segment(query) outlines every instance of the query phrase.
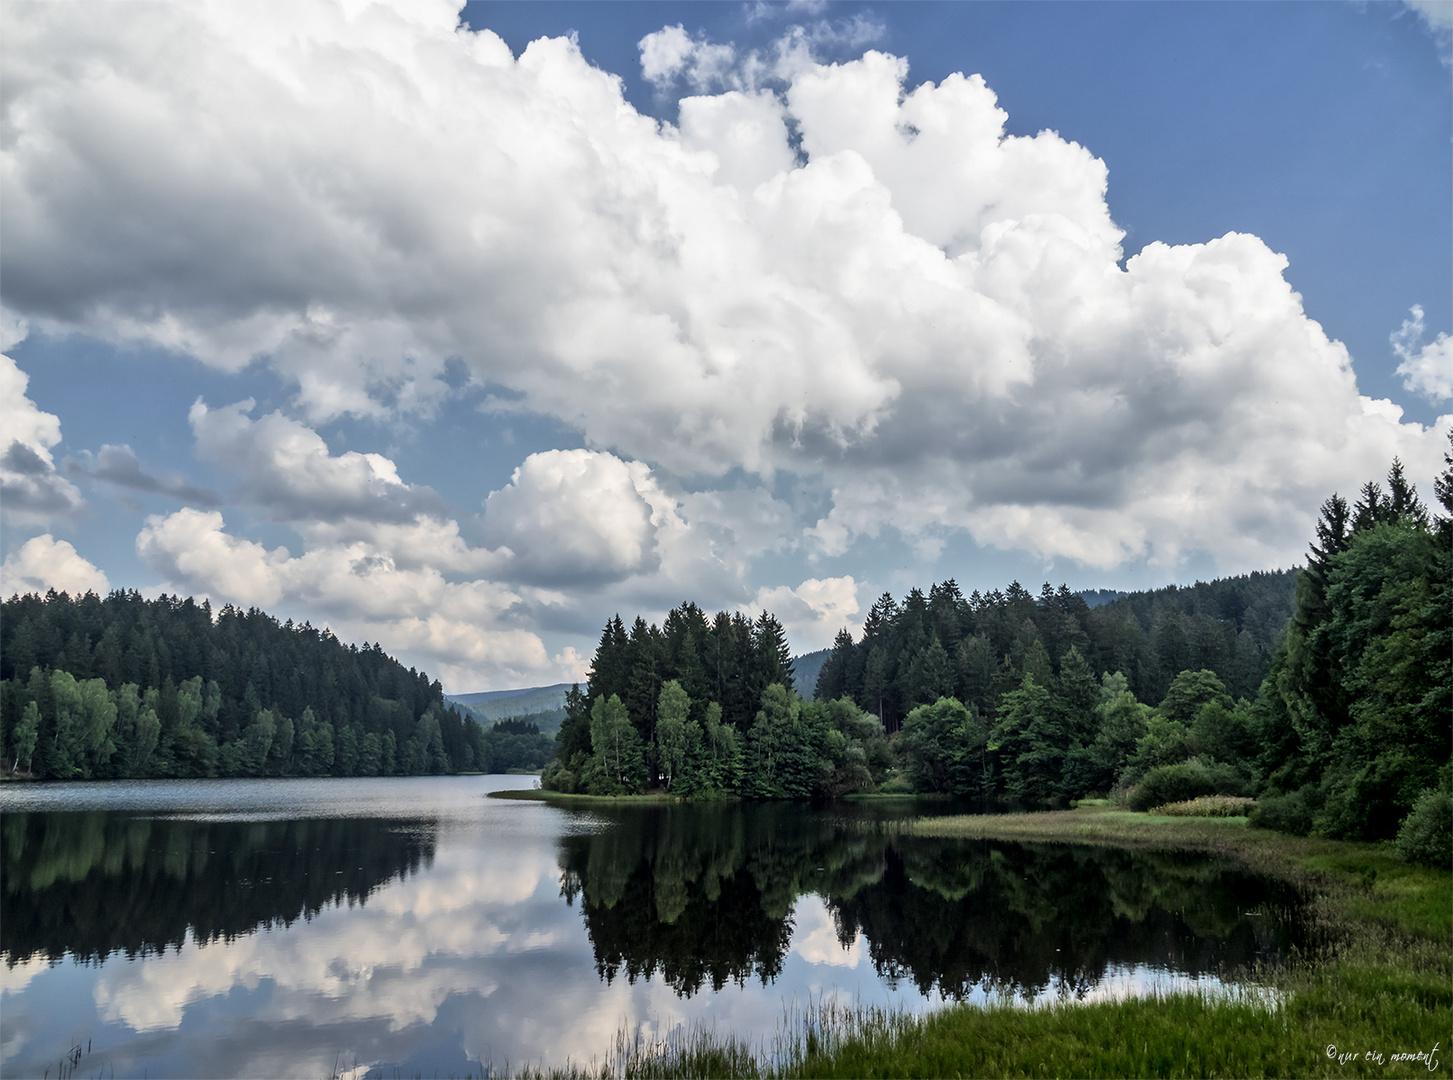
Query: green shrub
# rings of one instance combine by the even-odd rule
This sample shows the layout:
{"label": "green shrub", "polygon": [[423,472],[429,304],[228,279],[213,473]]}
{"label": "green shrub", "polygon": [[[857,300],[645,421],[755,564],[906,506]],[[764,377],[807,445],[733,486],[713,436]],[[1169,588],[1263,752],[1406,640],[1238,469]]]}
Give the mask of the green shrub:
{"label": "green shrub", "polygon": [[1453,869],[1453,797],[1448,791],[1433,789],[1421,796],[1397,833],[1395,847],[1400,857],[1405,861],[1446,869]]}
{"label": "green shrub", "polygon": [[1220,794],[1243,795],[1243,782],[1233,768],[1221,763],[1194,758],[1177,764],[1158,766],[1147,771],[1129,795],[1128,803],[1132,810],[1143,811],[1166,804],[1184,802],[1204,796]]}
{"label": "green shrub", "polygon": [[1253,827],[1262,828],[1304,837],[1310,833],[1316,812],[1307,797],[1307,793],[1304,789],[1285,795],[1262,796],[1248,815],[1248,824]]}

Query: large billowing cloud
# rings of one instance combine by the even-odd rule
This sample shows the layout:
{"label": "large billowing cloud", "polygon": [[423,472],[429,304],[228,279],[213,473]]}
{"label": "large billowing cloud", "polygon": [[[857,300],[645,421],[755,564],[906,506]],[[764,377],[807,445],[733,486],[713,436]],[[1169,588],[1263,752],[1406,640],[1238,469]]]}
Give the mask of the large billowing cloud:
{"label": "large billowing cloud", "polygon": [[[791,34],[772,62],[734,56],[670,29],[643,42],[648,76],[711,91],[682,101],[679,128],[637,114],[613,77],[588,65],[570,40],[538,40],[517,57],[491,32],[460,29],[453,3],[219,5],[5,6],[7,133],[0,187],[5,305],[35,326],[174,348],[231,371],[259,357],[295,384],[302,417],[427,415],[446,392],[446,357],[510,391],[495,406],[546,413],[580,430],[598,458],[541,457],[496,497],[486,518],[524,581],[635,574],[654,565],[672,581],[656,503],[637,484],[636,461],[659,482],[794,472],[831,494],[810,536],[828,556],[889,525],[912,537],[965,528],[979,541],[1104,568],[1143,558],[1167,568],[1200,551],[1229,571],[1295,560],[1322,498],[1382,472],[1394,453],[1420,478],[1439,468],[1443,433],[1403,422],[1395,405],[1360,397],[1348,353],[1305,314],[1282,257],[1248,234],[1125,255],[1106,203],[1107,169],[1089,150],[1055,135],[1005,136],[1005,114],[976,75],[909,88],[904,61],[875,51],[847,64],[813,63],[811,34]],[[426,499],[363,455],[346,463],[299,436],[300,484],[320,493],[319,530],[392,506],[395,530],[437,520]],[[608,511],[589,551],[547,531],[573,513],[567,461],[588,463]],[[197,436],[279,448],[295,422],[236,408],[203,414]],[[282,513],[301,489],[286,478],[253,496]]]}
{"label": "large billowing cloud", "polygon": [[627,463],[611,455],[585,450],[553,451],[531,455],[514,473],[508,486],[488,496],[485,522],[492,541],[509,548],[515,557],[515,574],[553,585],[615,579],[656,569],[659,564],[656,542],[657,519],[672,512],[643,463]]}
{"label": "large billowing cloud", "polygon": [[29,378],[10,357],[0,354],[0,498],[7,520],[16,524],[47,525],[54,521],[74,517],[85,505],[78,490],[57,471],[51,449],[62,439],[58,416],[40,410],[26,394]]}
{"label": "large billowing cloud", "polygon": [[452,581],[435,566],[406,566],[385,550],[364,542],[313,546],[297,557],[284,548],[271,549],[227,532],[222,513],[187,508],[167,516],[151,516],[137,540],[137,553],[164,578],[166,590],[211,595],[216,601],[263,608],[278,613],[306,613],[314,623],[325,623],[346,640],[382,640],[408,664],[428,660],[427,669],[453,690],[482,684],[528,683],[542,678],[579,679],[583,674],[583,659],[570,647],[551,657],[537,633],[518,625],[518,615],[528,602],[542,607],[556,601],[547,594],[526,595],[486,579]]}

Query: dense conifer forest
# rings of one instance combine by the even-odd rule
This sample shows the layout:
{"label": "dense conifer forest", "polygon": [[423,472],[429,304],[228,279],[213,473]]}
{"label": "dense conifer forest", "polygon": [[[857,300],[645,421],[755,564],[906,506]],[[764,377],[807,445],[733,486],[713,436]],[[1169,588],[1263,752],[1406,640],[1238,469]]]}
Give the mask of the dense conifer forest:
{"label": "dense conifer forest", "polygon": [[149,601],[128,590],[106,596],[28,595],[8,599],[0,612],[0,744],[6,770],[58,779],[238,776],[413,775],[485,770],[488,766],[484,732],[475,720],[446,705],[438,682],[397,662],[376,645],[345,646],[328,631],[277,620],[260,611],[226,607],[214,615],[208,604],[166,596]]}
{"label": "dense conifer forest", "polygon": [[[1121,596],[1094,608],[1063,586],[1034,595],[1019,585],[966,597],[952,580],[876,601],[858,638],[843,630],[820,670],[811,700],[797,694],[785,634],[774,616],[708,615],[691,602],[672,611],[659,628],[638,617],[628,631],[618,615],[603,630],[585,691],[572,691],[545,786],[567,792],[623,795],[657,787],[679,795],[802,798],[897,790],[1034,804],[1101,794],[1141,809],[1205,795],[1256,796],[1258,823],[1290,831],[1364,840],[1448,829],[1453,706],[1453,523],[1429,514],[1395,460],[1386,484],[1367,483],[1353,506],[1336,494],[1325,502],[1305,570],[1251,575]],[[1453,515],[1453,460],[1434,487],[1444,510]]]}

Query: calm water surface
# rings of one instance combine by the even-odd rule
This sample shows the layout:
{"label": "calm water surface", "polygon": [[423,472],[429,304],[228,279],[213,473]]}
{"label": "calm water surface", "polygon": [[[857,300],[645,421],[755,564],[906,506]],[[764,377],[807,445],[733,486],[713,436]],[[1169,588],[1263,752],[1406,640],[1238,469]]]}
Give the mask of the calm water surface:
{"label": "calm water surface", "polygon": [[932,807],[706,806],[582,812],[484,797],[491,790],[534,786],[534,777],[167,782],[16,786],[0,791],[0,1071],[8,1078],[52,1073],[68,1046],[90,1044],[79,1074],[153,1077],[320,1076],[356,1064],[353,1076],[478,1075],[482,1063],[587,1061],[603,1056],[623,1023],[658,1032],[696,1020],[741,1033],[771,1035],[786,1007],[826,997],[920,1010],[945,1001],[1011,994],[1023,1001],[1133,994],[1160,987],[1219,984],[1218,974],[1258,959],[1273,959],[1301,937],[1298,898],[1283,886],[1200,856],[893,836],[877,819],[934,811]]}

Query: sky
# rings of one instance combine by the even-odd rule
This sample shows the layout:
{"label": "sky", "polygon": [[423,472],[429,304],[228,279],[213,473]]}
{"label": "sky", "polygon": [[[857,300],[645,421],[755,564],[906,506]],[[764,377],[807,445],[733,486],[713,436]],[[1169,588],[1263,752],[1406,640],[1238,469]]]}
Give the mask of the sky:
{"label": "sky", "polygon": [[687,599],[710,611],[775,612],[802,653],[860,625],[875,597],[954,577],[965,593],[1019,582],[1133,590],[1299,564],[1324,498],[1382,476],[1396,455],[1428,499],[1453,423],[1453,2],[1414,3],[474,3],[297,2],[0,6],[0,593],[131,589],[259,608],[382,647],[459,693],[582,679],[606,618],[659,617]]}

